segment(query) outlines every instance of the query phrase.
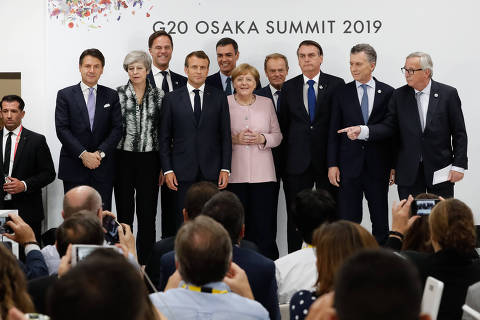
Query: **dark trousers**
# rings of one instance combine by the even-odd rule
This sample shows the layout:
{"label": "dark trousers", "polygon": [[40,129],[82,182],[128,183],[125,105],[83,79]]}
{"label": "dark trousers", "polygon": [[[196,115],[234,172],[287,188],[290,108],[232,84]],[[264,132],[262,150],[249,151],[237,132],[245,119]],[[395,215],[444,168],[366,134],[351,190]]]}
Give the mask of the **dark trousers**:
{"label": "dark trousers", "polygon": [[418,170],[416,179],[413,185],[407,186],[402,185],[398,185],[398,192],[400,200],[407,199],[410,194],[415,198],[418,194],[427,192],[435,194],[444,198],[450,198],[454,197],[454,184],[448,181],[433,185],[429,182],[428,184],[426,181],[424,169],[423,162],[421,162]]}
{"label": "dark trousers", "polygon": [[368,206],[370,213],[370,219],[372,223],[372,233],[379,244],[383,244],[388,236],[389,227],[388,224],[388,177],[380,178],[373,177],[364,169],[358,178],[352,178],[341,176],[339,192],[338,193],[338,210],[340,219],[348,220],[360,224],[362,220],[363,194],[368,202]]}
{"label": "dark trousers", "polygon": [[276,210],[278,198],[278,193],[276,187],[277,182],[265,182],[263,183],[230,183],[227,188],[239,197],[244,207],[245,215],[245,239],[254,242],[258,247],[261,253],[265,256],[273,260],[277,259],[279,255],[278,249],[276,243],[276,228],[277,212]]}
{"label": "dark trousers", "polygon": [[298,231],[294,222],[293,213],[293,207],[297,193],[306,189],[311,189],[315,186],[316,189],[323,189],[333,193],[333,189],[328,180],[327,171],[323,174],[317,174],[310,166],[304,173],[296,175],[286,174],[283,180],[284,184],[284,190],[286,199],[287,213],[287,233],[288,251],[289,253],[300,249],[303,241],[300,232]]}
{"label": "dark trousers", "polygon": [[111,211],[113,184],[112,182],[99,181],[92,176],[91,175],[89,180],[85,182],[77,182],[67,181],[63,180],[64,192],[65,194],[71,189],[78,186],[85,185],[89,186],[95,189],[100,195],[102,199],[102,208],[105,210]]}
{"label": "dark trousers", "polygon": [[146,264],[151,253],[155,240],[155,222],[159,189],[159,182],[160,164],[158,152],[131,152],[116,150],[116,170],[114,187],[118,221],[126,224],[133,225],[135,210],[137,214],[138,229],[136,241],[138,258],[141,265]]}
{"label": "dark trousers", "polygon": [[162,235],[162,239],[164,239],[175,236],[177,228],[176,225],[176,206],[175,202],[176,200],[176,194],[174,190],[169,189],[165,182],[161,187],[161,221]]}

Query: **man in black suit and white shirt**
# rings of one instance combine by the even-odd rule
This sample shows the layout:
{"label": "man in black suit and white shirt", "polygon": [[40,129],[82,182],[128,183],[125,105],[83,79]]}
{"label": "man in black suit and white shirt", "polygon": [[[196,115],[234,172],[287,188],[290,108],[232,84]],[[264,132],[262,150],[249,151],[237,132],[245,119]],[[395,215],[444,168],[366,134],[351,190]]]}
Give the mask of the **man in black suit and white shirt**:
{"label": "man in black suit and white shirt", "polygon": [[331,104],[333,95],[337,88],[344,83],[343,79],[321,72],[320,67],[323,60],[323,50],[317,42],[310,40],[302,41],[297,50],[297,55],[302,74],[285,82],[282,88],[279,119],[283,136],[282,149],[284,166],[283,177],[287,206],[288,222],[287,220],[288,248],[289,252],[297,250],[301,247],[302,240],[293,222],[292,208],[296,194],[304,189],[309,189],[315,186],[318,189],[330,189],[327,173],[326,153]]}
{"label": "man in black suit and white shirt", "polygon": [[392,169],[392,151],[390,139],[382,141],[352,141],[345,136],[338,135],[336,130],[359,123],[364,123],[370,125],[381,122],[385,117],[389,101],[393,91],[392,87],[374,78],[372,74],[376,66],[377,55],[373,47],[367,44],[358,44],[351,49],[350,60],[350,70],[354,80],[338,89],[332,107],[327,154],[329,178],[331,184],[339,188],[338,197],[338,212],[340,218],[358,223],[362,223],[363,194],[367,200],[372,224],[372,233],[380,244],[386,240],[388,233],[388,193],[390,169]]}
{"label": "man in black suit and white shirt", "polygon": [[[340,130],[339,134],[345,132],[350,139],[360,139],[372,141],[383,140],[398,132],[397,157],[396,161],[395,180],[398,186],[399,199],[406,199],[409,194],[415,196],[420,193],[428,192],[436,194],[445,198],[454,196],[454,183],[463,179],[464,172],[467,168],[467,137],[460,99],[455,88],[432,80],[433,70],[433,64],[430,55],[422,52],[414,52],[407,56],[405,64],[401,69],[405,76],[407,84],[395,90],[390,101],[387,114],[385,120],[378,124],[365,126],[353,126]],[[447,181],[433,184],[434,171],[449,167],[449,171]]]}
{"label": "man in black suit and white shirt", "polygon": [[[187,84],[187,78],[170,70],[169,65],[173,51],[173,41],[171,35],[162,30],[151,34],[148,40],[149,50],[152,57],[152,68],[147,77],[151,85],[162,89],[165,94]],[[159,183],[161,187],[161,212],[162,238],[164,239],[175,235],[176,231],[175,216],[175,194],[164,183],[164,178],[162,170]]]}
{"label": "man in black suit and white shirt", "polygon": [[51,183],[55,178],[55,170],[50,151],[44,136],[22,127],[22,120],[25,114],[24,108],[25,104],[21,97],[14,95],[9,95],[2,98],[1,103],[1,116],[5,127],[2,131],[2,142],[0,152],[2,159],[2,166],[4,182],[0,198],[1,209],[18,209],[20,217],[33,229],[36,239],[41,239],[41,222],[44,217],[41,189]]}
{"label": "man in black suit and white shirt", "polygon": [[227,99],[223,92],[205,84],[209,66],[209,57],[202,51],[194,51],[185,58],[185,72],[188,77],[187,85],[167,94],[162,102],[160,132],[160,158],[167,185],[171,190],[177,191],[175,215],[177,230],[182,223],[182,212],[186,192],[193,183],[204,180],[218,183],[219,189],[223,189],[227,186],[231,164],[232,144],[231,140],[230,121]]}

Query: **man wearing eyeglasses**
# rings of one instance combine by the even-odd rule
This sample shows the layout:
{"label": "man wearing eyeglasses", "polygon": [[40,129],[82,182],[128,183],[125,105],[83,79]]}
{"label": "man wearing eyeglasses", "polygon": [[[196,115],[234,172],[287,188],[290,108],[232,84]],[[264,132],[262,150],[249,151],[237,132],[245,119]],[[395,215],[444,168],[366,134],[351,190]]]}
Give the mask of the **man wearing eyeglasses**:
{"label": "man wearing eyeglasses", "polygon": [[[407,56],[405,64],[401,69],[408,84],[395,90],[389,103],[389,110],[385,119],[382,123],[373,125],[349,127],[338,131],[340,133],[346,133],[351,140],[360,139],[372,141],[377,141],[385,139],[397,133],[397,154],[396,169],[391,178],[398,184],[399,199],[406,199],[409,194],[415,195],[425,192],[433,193],[445,197],[454,197],[454,183],[463,179],[464,172],[467,168],[467,137],[461,105],[461,101],[455,88],[432,80],[433,64],[430,55],[420,52],[415,52]],[[439,169],[444,169],[446,173],[442,180]]]}

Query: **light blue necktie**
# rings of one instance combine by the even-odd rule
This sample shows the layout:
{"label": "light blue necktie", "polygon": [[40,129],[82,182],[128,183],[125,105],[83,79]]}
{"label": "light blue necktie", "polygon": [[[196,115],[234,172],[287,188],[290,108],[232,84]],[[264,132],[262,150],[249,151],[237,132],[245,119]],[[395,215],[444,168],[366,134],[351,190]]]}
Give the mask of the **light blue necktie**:
{"label": "light blue necktie", "polygon": [[368,120],[368,109],[369,111],[368,103],[367,84],[362,84],[361,86],[363,89],[363,94],[361,102],[361,107],[362,115],[364,120],[364,124],[367,124]]}
{"label": "light blue necktie", "polygon": [[313,123],[315,118],[315,113],[316,99],[314,87],[315,81],[313,80],[308,80],[307,83],[309,85],[307,93],[308,99],[308,110],[310,118],[311,123]]}
{"label": "light blue necktie", "polygon": [[89,94],[87,102],[87,108],[89,119],[91,131],[93,129],[93,125],[95,112],[95,101],[94,88],[88,88],[89,90]]}

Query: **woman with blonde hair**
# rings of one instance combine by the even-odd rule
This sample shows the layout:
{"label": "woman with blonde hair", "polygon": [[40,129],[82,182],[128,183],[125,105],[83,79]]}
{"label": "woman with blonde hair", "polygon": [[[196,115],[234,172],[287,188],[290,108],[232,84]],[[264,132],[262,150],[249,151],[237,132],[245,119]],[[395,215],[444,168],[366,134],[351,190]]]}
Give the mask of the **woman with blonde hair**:
{"label": "woman with blonde hair", "polygon": [[304,319],[308,313],[309,307],[317,298],[333,289],[335,276],[345,260],[360,250],[368,248],[372,249],[379,247],[374,237],[364,228],[358,224],[348,221],[341,220],[333,223],[323,225],[314,232],[313,239],[313,244],[316,250],[318,276],[315,291],[302,290],[296,293],[290,301],[290,319]]}
{"label": "woman with blonde hair", "polygon": [[25,276],[13,254],[4,246],[0,243],[0,319],[6,319],[9,309],[14,307],[26,313],[30,312],[34,312],[34,307],[31,299],[27,292],[27,284]]}

